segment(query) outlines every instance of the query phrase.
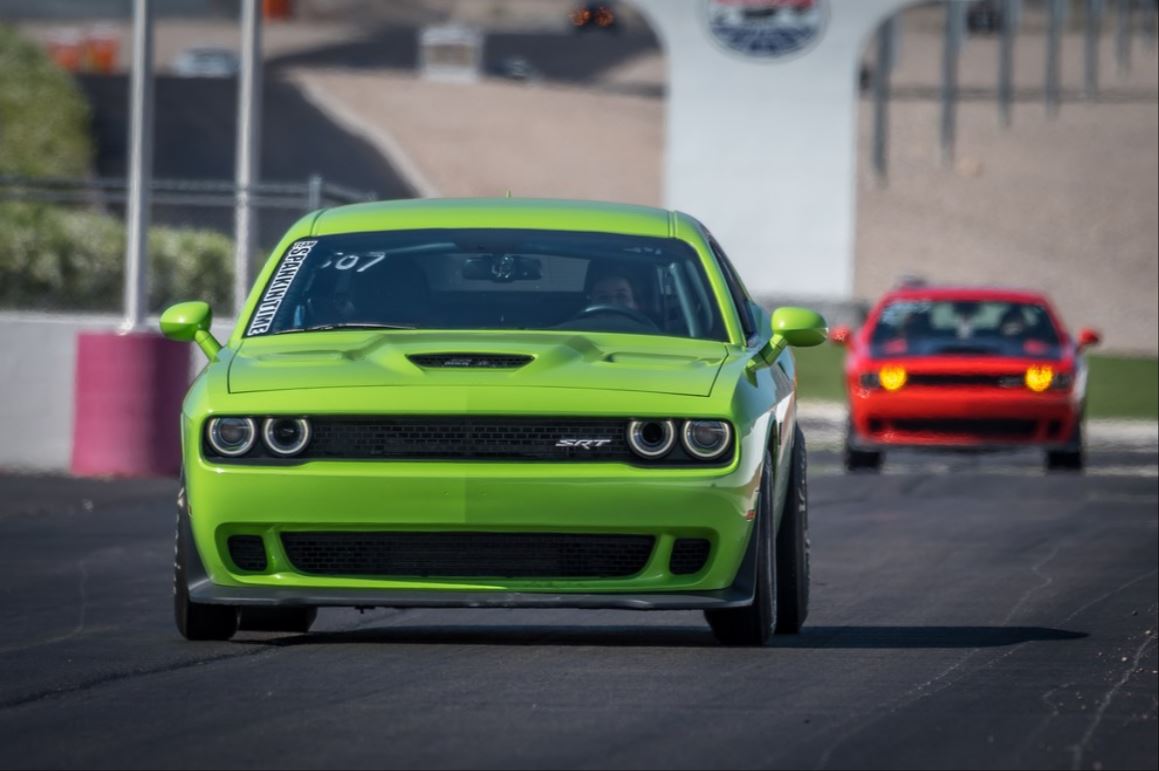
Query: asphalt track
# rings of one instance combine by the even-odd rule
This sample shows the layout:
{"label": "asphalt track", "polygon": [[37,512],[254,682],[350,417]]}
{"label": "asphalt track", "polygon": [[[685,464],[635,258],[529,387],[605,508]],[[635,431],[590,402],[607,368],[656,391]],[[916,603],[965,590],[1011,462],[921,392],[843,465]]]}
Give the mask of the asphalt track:
{"label": "asphalt track", "polygon": [[244,633],[230,643],[187,643],[176,635],[169,606],[173,481],[109,482],[0,475],[0,767],[433,767],[1155,768],[1157,763],[1157,457],[1154,451],[1095,454],[1088,475],[1044,475],[1037,456],[898,456],[881,476],[846,476],[832,453],[815,453],[811,460],[814,605],[805,633],[765,649],[719,648],[697,613],[667,613],[500,610],[322,611],[315,632],[304,636]]}

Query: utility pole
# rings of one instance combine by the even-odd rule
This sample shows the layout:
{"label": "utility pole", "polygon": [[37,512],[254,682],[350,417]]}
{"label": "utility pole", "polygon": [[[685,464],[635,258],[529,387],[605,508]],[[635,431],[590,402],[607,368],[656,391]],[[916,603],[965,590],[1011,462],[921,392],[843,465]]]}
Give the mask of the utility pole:
{"label": "utility pole", "polygon": [[150,219],[153,154],[153,48],[152,8],[149,0],[134,0],[134,22],[132,38],[130,97],[129,181],[123,303],[124,309],[123,330],[127,332],[142,330],[148,310],[148,236]]}
{"label": "utility pole", "polygon": [[261,26],[261,0],[242,0],[241,7],[242,31],[242,49],[238,107],[236,155],[235,243],[233,309],[236,318],[241,313],[249,292],[251,271],[250,262],[256,246],[256,214],[253,204],[253,187],[260,175],[260,151],[262,80]]}

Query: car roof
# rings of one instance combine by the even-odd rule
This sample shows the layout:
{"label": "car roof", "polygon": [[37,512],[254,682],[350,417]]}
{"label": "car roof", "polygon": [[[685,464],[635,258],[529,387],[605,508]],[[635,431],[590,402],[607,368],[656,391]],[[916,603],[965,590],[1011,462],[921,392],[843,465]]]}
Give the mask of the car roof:
{"label": "car roof", "polygon": [[883,296],[879,305],[898,300],[938,300],[961,301],[997,301],[1050,304],[1043,293],[1019,288],[951,286],[914,286],[890,291]]}
{"label": "car roof", "polygon": [[456,228],[490,228],[543,229],[614,233],[656,237],[671,237],[674,233],[674,213],[663,209],[624,203],[528,198],[474,198],[456,199],[429,198],[359,203],[320,211],[312,226],[312,235],[327,235],[385,230]]}

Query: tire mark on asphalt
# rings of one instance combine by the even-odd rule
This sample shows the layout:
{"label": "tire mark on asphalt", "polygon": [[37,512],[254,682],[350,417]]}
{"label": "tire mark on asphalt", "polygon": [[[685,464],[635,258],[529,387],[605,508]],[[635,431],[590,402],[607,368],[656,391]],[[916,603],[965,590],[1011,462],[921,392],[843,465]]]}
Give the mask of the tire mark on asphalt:
{"label": "tire mark on asphalt", "polygon": [[[289,647],[286,636],[272,639],[226,643],[237,648],[235,652],[183,661],[146,668],[115,672],[68,686],[49,689],[5,701],[0,701],[0,710],[8,710],[59,697],[65,697],[138,678],[181,671],[198,666],[274,654]],[[335,632],[352,632],[381,618],[360,619],[351,625]],[[388,614],[390,618],[406,613],[407,609],[398,609],[395,614]],[[260,646],[255,648],[243,648],[239,646],[248,644]],[[292,635],[289,639],[296,639],[305,635]]]}
{"label": "tire mark on asphalt", "polygon": [[1050,711],[1039,723],[1035,728],[1028,732],[1026,736],[1014,752],[1012,766],[1030,748],[1033,743],[1048,727],[1060,713],[1061,705],[1052,701],[1050,697],[1057,692],[1075,685],[1074,681],[1069,681],[1050,688],[1040,696],[1040,700]]}
{"label": "tire mark on asphalt", "polygon": [[64,697],[92,690],[104,686],[138,678],[180,671],[198,666],[218,663],[223,661],[246,658],[263,654],[270,655],[277,649],[263,648],[256,650],[248,650],[235,653],[225,653],[218,655],[166,664],[154,667],[115,672],[68,686],[41,691],[5,701],[0,702],[0,710],[10,710],[59,697]]}
{"label": "tire mark on asphalt", "polygon": [[1072,619],[1080,613],[1105,600],[1140,581],[1159,573],[1159,569],[1152,569],[1132,579],[1088,602],[1084,604],[1063,619],[1064,622]]}
{"label": "tire mark on asphalt", "polygon": [[82,559],[76,563],[79,579],[78,587],[80,599],[80,607],[77,621],[72,630],[53,637],[0,648],[0,655],[5,655],[35,647],[58,643],[72,638],[83,632],[86,626],[88,603],[87,585],[89,576],[85,561]]}
{"label": "tire mark on asphalt", "polygon": [[1071,747],[1072,757],[1071,770],[1076,771],[1080,768],[1084,754],[1104,716],[1107,709],[1117,693],[1136,670],[1142,657],[1146,650],[1157,638],[1153,631],[1147,635],[1143,642],[1137,649],[1133,658],[1119,679],[1106,693],[1101,700],[1092,720],[1079,742]]}
{"label": "tire mark on asphalt", "polygon": [[[914,704],[923,699],[937,694],[953,686],[972,674],[968,672],[931,690],[932,686],[939,684],[970,661],[983,648],[974,648],[953,664],[928,680],[907,690],[894,699],[884,702],[872,709],[873,715],[852,726],[827,746],[814,768],[819,770],[826,768],[834,752],[849,740],[886,717]],[[1047,555],[1032,566],[1031,572],[1044,580],[1025,591],[1000,624],[1005,627],[1032,595],[1053,583],[1053,577],[1041,573],[1043,567],[1057,556],[1063,544],[1056,544]],[[1028,641],[1013,644],[1009,650],[987,662],[983,667],[991,667],[1023,647]],[[856,721],[856,716],[830,729],[838,730]]]}

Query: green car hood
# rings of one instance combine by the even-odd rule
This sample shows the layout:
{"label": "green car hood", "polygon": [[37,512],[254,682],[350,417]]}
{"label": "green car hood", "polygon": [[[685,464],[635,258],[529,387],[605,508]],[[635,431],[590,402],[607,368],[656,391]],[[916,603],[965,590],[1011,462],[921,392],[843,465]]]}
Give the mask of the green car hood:
{"label": "green car hood", "polygon": [[[545,388],[569,388],[648,392],[707,397],[729,350],[723,342],[640,335],[542,332],[491,332],[361,331],[343,330],[249,338],[241,344],[229,367],[229,390],[234,393],[345,387],[417,386],[426,387],[499,386]],[[421,354],[477,354],[521,355],[534,357],[530,363],[516,368],[421,367],[407,357]]]}

